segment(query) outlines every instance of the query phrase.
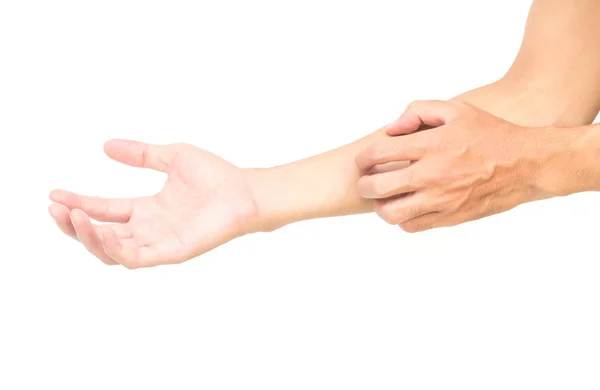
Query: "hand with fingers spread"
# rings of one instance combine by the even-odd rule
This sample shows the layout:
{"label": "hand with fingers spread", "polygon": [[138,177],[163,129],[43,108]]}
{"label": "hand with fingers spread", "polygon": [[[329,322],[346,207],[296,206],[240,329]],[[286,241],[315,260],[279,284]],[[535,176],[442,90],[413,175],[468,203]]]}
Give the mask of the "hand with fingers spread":
{"label": "hand with fingers spread", "polygon": [[[564,130],[550,127],[528,128],[515,125],[463,102],[420,101],[412,103],[399,119],[387,126],[386,131],[390,137],[370,145],[357,155],[356,162],[363,175],[357,184],[362,197],[375,200],[374,209],[387,222],[400,225],[407,232],[415,232],[443,226],[450,226],[509,210],[522,203],[570,193],[569,181],[559,179],[556,168],[553,174],[548,174],[548,166],[568,166],[573,154],[569,147],[576,144],[582,134],[576,130]],[[393,170],[377,170],[381,166],[400,161],[411,163],[406,167]]]}
{"label": "hand with fingers spread", "polygon": [[[166,173],[168,177],[162,190],[156,195],[132,199],[108,199],[84,196],[60,190],[51,191],[50,197],[53,202],[49,210],[61,230],[68,235],[78,240],[92,253],[107,264],[121,264],[129,268],[145,267],[161,264],[182,262],[205,252],[241,235],[258,230],[258,212],[248,177],[248,171],[238,168],[215,155],[190,145],[180,144],[160,146],[122,140],[111,140],[105,146],[105,153],[114,160],[133,166],[147,168]],[[90,218],[111,224],[92,224]]]}

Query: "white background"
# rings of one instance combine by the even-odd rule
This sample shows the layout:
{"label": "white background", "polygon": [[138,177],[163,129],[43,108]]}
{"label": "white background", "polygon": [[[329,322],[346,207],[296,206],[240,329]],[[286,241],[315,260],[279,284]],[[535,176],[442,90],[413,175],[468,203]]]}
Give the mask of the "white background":
{"label": "white background", "polygon": [[528,1],[251,1],[45,1],[3,0],[0,4],[0,153],[2,180],[2,250],[0,261],[0,388],[5,389],[495,389],[598,389],[600,385],[600,265],[598,255],[599,195],[587,194],[522,206],[509,213],[454,228],[409,235],[371,215],[303,222],[273,233],[247,236],[182,265],[134,271],[105,266],[60,232],[47,213],[47,192],[55,187],[104,196],[146,195],[161,188],[162,175],[119,165],[102,155],[102,144],[112,136],[159,143],[188,142],[210,150],[243,167],[275,165],[318,153],[356,139],[396,118],[412,99],[447,98],[500,77],[511,63],[519,46],[529,5]]}

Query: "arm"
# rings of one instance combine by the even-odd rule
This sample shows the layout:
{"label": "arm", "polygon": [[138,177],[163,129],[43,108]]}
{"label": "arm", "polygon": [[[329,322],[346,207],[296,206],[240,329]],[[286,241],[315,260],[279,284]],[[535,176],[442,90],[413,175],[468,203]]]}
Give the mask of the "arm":
{"label": "arm", "polygon": [[[580,192],[600,190],[600,125],[586,125],[566,129],[562,126],[525,127],[513,124],[465,102],[421,101],[412,104],[396,123],[388,127],[386,131],[393,138],[373,144],[357,155],[357,165],[365,172],[378,165],[398,161],[412,161],[407,168],[390,172],[363,175],[358,184],[360,196],[374,200],[375,211],[388,223],[400,225],[406,232],[416,232],[441,227],[456,225],[506,211],[524,203]],[[430,130],[414,132],[423,126],[428,126]]]}
{"label": "arm", "polygon": [[[124,140],[111,140],[105,146],[105,152],[110,158],[128,165],[155,170],[169,175],[161,192],[154,195],[132,199],[110,199],[80,195],[57,189],[50,193],[51,204],[49,211],[59,227],[65,234],[79,241],[92,253],[106,264],[135,268],[177,263],[193,258],[242,235],[259,231],[270,231],[296,221],[319,217],[343,215],[371,211],[373,201],[359,197],[356,186],[360,173],[354,162],[355,155],[367,145],[387,136],[382,129],[352,143],[332,151],[283,166],[263,169],[241,169],[207,151],[186,144],[154,145]],[[91,219],[111,223],[99,225],[92,223]]]}
{"label": "arm", "polygon": [[[390,139],[382,129],[362,139],[324,154],[279,167],[264,169],[240,169],[208,152],[189,145],[150,145],[129,141],[110,141],[104,148],[109,157],[125,164],[157,170],[169,175],[159,194],[135,199],[107,199],[83,196],[60,190],[51,192],[50,212],[63,232],[84,244],[87,249],[107,264],[121,264],[133,268],[185,261],[239,236],[256,231],[269,231],[290,223],[306,219],[368,212],[374,209],[375,202],[361,197],[356,183],[361,174],[355,163],[355,155],[373,142]],[[566,81],[558,89],[543,88],[538,75],[538,69],[544,69],[548,55],[537,53],[535,44],[545,27],[534,28],[543,18],[540,11],[532,11],[525,42],[515,64],[505,77],[487,86],[466,93],[454,99],[466,101],[508,120],[523,124],[540,124],[565,123],[566,119],[581,122],[589,121],[593,108],[585,109],[585,116],[556,97],[571,84],[565,75],[558,75]],[[575,27],[572,39],[590,44],[590,39]],[[537,8],[558,7],[559,1],[537,1]],[[557,65],[550,74],[574,70],[570,61],[563,69]],[[584,75],[593,86],[597,81],[595,72],[588,72]],[[101,226],[92,224],[90,218],[113,223]],[[565,55],[554,45],[548,49],[557,50],[556,55]],[[568,52],[570,45],[566,42],[561,49]],[[568,94],[575,94],[578,90],[574,89]],[[590,29],[595,28],[590,20]]]}
{"label": "arm", "polygon": [[356,184],[361,174],[354,161],[356,154],[370,144],[386,137],[384,130],[379,130],[365,137],[347,145],[322,154],[284,165],[271,168],[250,170],[250,175],[253,186],[261,221],[259,231],[271,231],[293,222],[316,218],[338,216],[371,212],[373,207],[371,200],[361,198],[357,191]]}
{"label": "arm", "polygon": [[[530,11],[521,48],[513,64],[497,86],[475,89],[457,97],[457,100],[464,100],[500,117],[520,125],[533,126],[554,124],[564,126],[574,126],[591,123],[600,109],[600,21],[600,2],[591,0],[535,0]],[[516,91],[509,99],[504,99],[502,95],[506,89]]]}
{"label": "arm", "polygon": [[[63,233],[80,242],[93,254],[106,264],[112,265],[121,264],[128,268],[135,268],[178,263],[193,258],[242,235],[259,231],[271,231],[291,223],[307,219],[369,212],[373,210],[373,200],[360,197],[357,185],[361,173],[355,162],[355,155],[368,145],[389,138],[383,129],[352,143],[326,153],[282,166],[262,169],[240,169],[207,151],[185,144],[163,145],[151,145],[133,141],[113,140],[104,145],[106,154],[114,160],[128,165],[156,170],[169,175],[160,193],[133,199],[110,199],[80,195],[57,189],[50,193],[51,204],[48,210]],[[504,96],[509,99],[520,93],[506,88]],[[100,225],[93,223],[91,219],[111,223]]]}
{"label": "arm", "polygon": [[[565,196],[581,192],[600,191],[600,124],[574,127],[565,132],[562,128],[551,127],[545,130],[549,135],[546,150],[550,151],[537,165],[537,174],[531,176],[535,178],[534,185],[552,196]],[[539,144],[536,149],[540,151]]]}
{"label": "arm", "polygon": [[[52,203],[48,209],[60,229],[68,236],[80,242],[92,253],[106,264],[121,264],[129,268],[134,268],[181,262],[199,255],[242,235],[259,231],[271,231],[291,223],[308,219],[361,213],[373,211],[374,201],[360,197],[357,185],[361,173],[355,162],[355,156],[368,145],[389,138],[383,128],[352,143],[322,154],[278,167],[259,169],[240,169],[206,151],[185,144],[163,145],[150,145],[132,141],[115,140],[107,142],[105,149],[106,155],[119,162],[133,166],[151,169],[168,174],[165,186],[155,195],[131,199],[110,199],[80,195],[57,189],[49,193]],[[519,86],[503,79],[470,93],[469,101],[492,111],[504,107],[505,102],[515,102],[511,110],[504,110],[504,116],[512,120],[527,113],[529,108],[537,104],[534,94],[525,94]],[[91,219],[112,223],[103,225],[94,224]]]}
{"label": "arm", "polygon": [[[414,102],[397,121],[387,126],[388,135],[396,137],[368,147],[357,156],[357,164],[366,172],[379,164],[407,160],[414,161],[407,169],[375,175],[364,175],[359,181],[359,192],[363,197],[374,199],[374,210],[387,222],[400,225],[405,231],[413,232],[458,224],[506,211],[522,203],[579,192],[600,190],[600,127],[586,125],[593,121],[600,108],[600,25],[596,22],[600,17],[600,2],[581,0],[535,0],[531,8],[521,48],[511,68],[498,83],[470,91],[447,102]],[[435,127],[427,131],[410,134],[424,126]],[[506,91],[520,91],[504,99]]]}
{"label": "arm", "polygon": [[[521,48],[513,64],[504,77],[493,83],[461,94],[451,100],[467,102],[510,122],[525,126],[541,126],[550,125],[573,126],[591,123],[600,109],[600,22],[600,2],[580,0],[535,0],[531,8]],[[258,192],[267,222],[265,230],[270,230],[288,223],[305,219],[359,213],[373,210],[372,202],[358,198],[355,182],[361,175],[353,165],[354,156],[368,144],[382,138],[381,131],[352,144],[318,156],[269,170],[261,170],[258,175],[259,187],[265,191]],[[269,191],[274,187],[267,182],[277,183],[277,191]]]}

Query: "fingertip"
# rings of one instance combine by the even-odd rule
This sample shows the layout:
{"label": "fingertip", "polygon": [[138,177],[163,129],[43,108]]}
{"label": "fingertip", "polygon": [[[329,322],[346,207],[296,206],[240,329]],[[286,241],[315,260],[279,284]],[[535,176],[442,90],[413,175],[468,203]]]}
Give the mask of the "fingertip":
{"label": "fingertip", "polygon": [[72,192],[60,189],[56,189],[51,191],[50,195],[50,199],[54,202],[67,206],[69,208],[73,207],[75,201],[78,195]]}
{"label": "fingertip", "polygon": [[391,129],[393,129],[394,124],[399,120],[397,119],[389,123],[384,126],[384,129],[387,134],[389,134]]}
{"label": "fingertip", "polygon": [[58,205],[54,203],[53,203],[48,206],[48,212],[55,222],[57,222],[60,216],[60,209],[57,207]]}
{"label": "fingertip", "polygon": [[64,206],[58,203],[51,203],[48,207],[48,211],[54,218],[58,217],[61,213],[62,212],[66,211],[66,213],[69,213],[68,209]]}
{"label": "fingertip", "polygon": [[418,115],[412,114],[407,110],[398,118],[394,121],[390,123],[386,127],[386,134],[390,136],[395,136],[408,134],[418,130],[422,124],[421,120]]}
{"label": "fingertip", "polygon": [[118,162],[135,167],[144,167],[147,149],[147,145],[141,142],[131,140],[117,139],[111,139],[105,143],[104,150],[105,154],[110,158]]}
{"label": "fingertip", "polygon": [[396,123],[398,122],[396,121],[391,123],[386,126],[386,134],[389,136],[394,136],[399,134],[399,132]]}
{"label": "fingertip", "polygon": [[104,151],[110,158],[116,152],[118,152],[118,150],[123,148],[125,144],[132,141],[130,141],[122,139],[110,139],[104,143]]}
{"label": "fingertip", "polygon": [[110,156],[110,153],[113,148],[116,140],[114,139],[110,139],[104,143],[103,149],[104,153]]}
{"label": "fingertip", "polygon": [[368,170],[370,167],[368,160],[365,155],[366,155],[366,149],[365,149],[359,153],[355,156],[355,164],[360,171],[362,172]]}
{"label": "fingertip", "polygon": [[119,144],[117,143],[127,142],[127,140],[118,138],[111,138],[105,142],[105,146],[111,146]]}
{"label": "fingertip", "polygon": [[61,196],[64,191],[62,191],[64,190],[54,189],[50,191],[49,196],[50,200],[54,201],[52,202],[58,202],[61,197]]}
{"label": "fingertip", "polygon": [[119,139],[113,138],[111,138],[104,143],[104,148],[109,147],[122,140]]}
{"label": "fingertip", "polygon": [[53,203],[47,208],[50,214],[56,224],[60,229],[64,233],[70,237],[77,240],[77,237],[72,220],[70,218],[70,212],[68,208],[61,204]]}

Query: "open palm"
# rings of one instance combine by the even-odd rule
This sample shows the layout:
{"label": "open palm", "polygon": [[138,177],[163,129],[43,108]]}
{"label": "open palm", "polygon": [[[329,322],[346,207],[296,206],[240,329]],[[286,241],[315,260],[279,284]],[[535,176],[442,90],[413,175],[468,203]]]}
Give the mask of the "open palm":
{"label": "open palm", "polygon": [[[52,191],[49,198],[54,202],[48,210],[64,233],[78,240],[91,252],[107,264],[121,264],[129,268],[134,268],[181,262],[197,256],[239,236],[256,230],[258,212],[246,171],[235,166],[213,154],[190,145],[178,144],[161,146],[123,140],[111,140],[105,146],[105,153],[114,160],[133,166],[148,168],[167,173],[168,178],[162,190],[156,195],[132,199],[108,199],[84,196],[61,190]],[[98,221],[112,223],[96,225],[91,222],[90,217]]]}

